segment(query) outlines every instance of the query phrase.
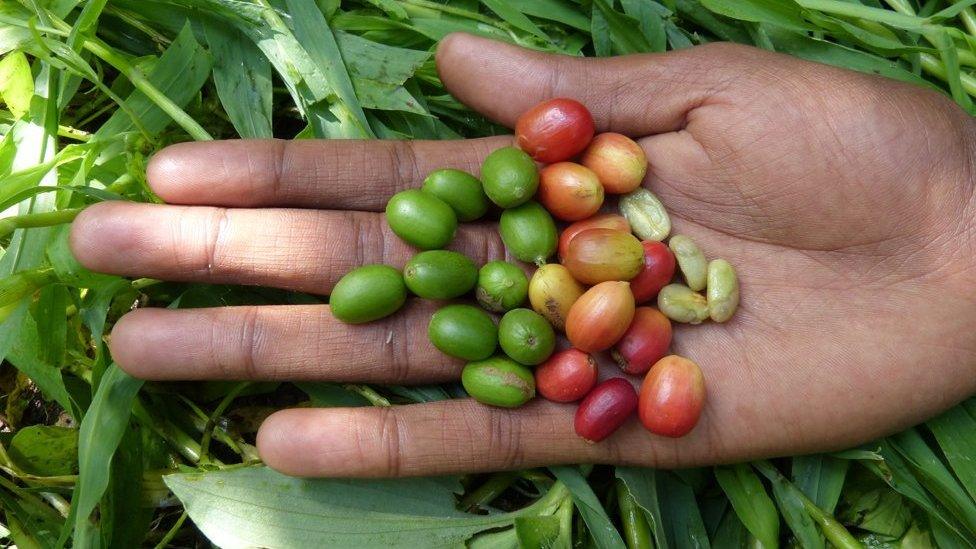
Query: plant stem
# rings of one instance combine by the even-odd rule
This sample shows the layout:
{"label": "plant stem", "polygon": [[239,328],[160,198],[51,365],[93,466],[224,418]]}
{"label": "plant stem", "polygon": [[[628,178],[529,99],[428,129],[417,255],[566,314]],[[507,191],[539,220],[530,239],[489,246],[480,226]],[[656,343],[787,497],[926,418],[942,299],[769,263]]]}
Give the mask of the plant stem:
{"label": "plant stem", "polygon": [[905,0],[885,0],[888,5],[894,10],[905,15],[915,16],[915,12],[911,5]]}
{"label": "plant stem", "polygon": [[974,11],[972,7],[967,7],[960,13],[959,17],[967,31],[972,36],[976,37],[976,11]]}
{"label": "plant stem", "polygon": [[431,1],[427,0],[401,0],[402,3],[424,8],[467,19],[473,20],[503,32],[509,36],[514,41],[519,44],[523,44],[523,42],[507,24],[475,12]]}
{"label": "plant stem", "polygon": [[51,492],[40,492],[40,496],[60,514],[65,518],[68,517],[70,510],[70,505],[61,495]]}
{"label": "plant stem", "polygon": [[778,480],[796,497],[801,501],[807,513],[819,527],[832,546],[838,549],[863,549],[863,545],[840,523],[831,515],[822,510],[799,489],[783,477],[782,473],[767,461],[762,460],[752,463],[755,468],[772,481]]}
{"label": "plant stem", "polygon": [[[83,41],[82,47],[118,70],[132,83],[135,88],[144,94],[162,110],[168,115],[192,137],[199,141],[206,141],[213,140],[212,136],[190,116],[158,89],[144,76],[140,70],[134,67],[121,55],[117,53],[105,43],[96,38],[88,38]],[[57,20],[51,23],[58,28],[52,28],[48,26],[32,26],[34,30],[46,32],[62,36],[68,36],[71,27],[63,21]]]}
{"label": "plant stem", "polygon": [[478,507],[489,504],[507,490],[518,477],[518,472],[500,472],[494,474],[476,489],[464,497],[460,503],[461,510],[470,511]]}
{"label": "plant stem", "polygon": [[799,496],[807,512],[814,520],[819,525],[825,536],[830,542],[833,547],[840,549],[862,549],[863,545],[841,524],[832,516],[823,511],[801,492],[799,492]]}
{"label": "plant stem", "polygon": [[12,304],[18,301],[22,298],[32,293],[40,288],[56,281],[57,277],[53,269],[48,267],[27,271],[22,271],[9,276],[0,281],[0,307]]}
{"label": "plant stem", "polygon": [[212,136],[190,116],[151,83],[140,70],[134,67],[125,59],[99,40],[95,39],[86,39],[83,44],[84,48],[114,67],[129,79],[135,88],[144,94],[162,110],[168,115],[192,137],[196,140],[201,141],[213,140]]}
{"label": "plant stem", "polygon": [[128,24],[144,33],[163,48],[173,42],[167,37],[150,26],[142,22],[136,15],[129,11],[118,7],[109,5],[105,7],[105,12],[115,16],[122,20]]}
{"label": "plant stem", "polygon": [[[87,132],[70,126],[60,125],[58,127],[58,136],[67,138],[82,142],[87,142],[92,135]],[[12,123],[18,120],[8,111],[4,110],[0,112],[0,117],[3,121]]]}
{"label": "plant stem", "polygon": [[84,208],[76,208],[53,211],[52,212],[32,213],[0,219],[0,239],[18,229],[48,227],[68,223],[70,223]]}
{"label": "plant stem", "polygon": [[174,524],[166,534],[154,548],[155,549],[162,549],[168,546],[178,533],[182,526],[188,516],[187,512],[184,510]]}
{"label": "plant stem", "polygon": [[551,515],[558,511],[567,500],[571,502],[570,493],[567,487],[563,483],[556,481],[546,494],[530,506],[535,511],[540,515]]}
{"label": "plant stem", "polygon": [[[938,57],[925,53],[920,53],[919,58],[921,62],[922,69],[931,74],[943,80],[947,80],[947,74],[944,66],[941,62]],[[969,95],[976,96],[976,78],[966,73],[961,73],[960,76],[963,88]]]}
{"label": "plant stem", "polygon": [[642,508],[638,506],[623,480],[617,479],[616,484],[617,501],[619,509],[619,513],[625,539],[628,549],[653,549],[654,545],[651,536],[651,532]]}
{"label": "plant stem", "polygon": [[162,283],[163,281],[155,279],[147,278],[142,278],[131,281],[131,288],[135,290],[139,290],[158,284]]}
{"label": "plant stem", "polygon": [[233,386],[210,415],[203,430],[200,446],[200,463],[209,463],[209,447],[215,428],[216,419],[222,415],[228,407],[246,387],[250,385],[250,382],[239,382]]}
{"label": "plant stem", "polygon": [[348,384],[343,387],[360,395],[368,401],[374,406],[387,407],[391,406],[390,401],[381,395],[372,388],[366,385],[361,385]]}

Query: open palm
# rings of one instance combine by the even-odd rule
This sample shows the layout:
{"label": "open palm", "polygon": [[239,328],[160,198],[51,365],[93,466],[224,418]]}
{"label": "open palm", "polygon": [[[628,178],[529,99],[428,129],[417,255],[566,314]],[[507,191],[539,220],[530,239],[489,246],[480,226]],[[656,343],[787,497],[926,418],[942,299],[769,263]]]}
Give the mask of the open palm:
{"label": "open palm", "polygon": [[[306,409],[277,412],[266,421],[257,437],[261,455],[270,466],[298,475],[359,476],[413,475],[523,467],[541,464],[595,462],[675,467],[840,448],[896,431],[954,404],[976,390],[976,199],[973,192],[976,124],[935,92],[740,46],[712,45],[666,54],[596,60],[549,56],[465,35],[452,35],[442,42],[437,59],[443,81],[458,99],[509,127],[531,105],[555,95],[577,98],[593,111],[599,131],[618,131],[640,140],[651,165],[645,184],[660,196],[672,214],[675,231],[692,236],[709,256],[726,258],[739,268],[743,303],[732,322],[676,329],[674,349],[702,365],[710,393],[702,421],[688,437],[676,440],[652,436],[633,421],[605,442],[589,445],[573,434],[573,407],[537,400],[517,410],[493,409],[465,399],[389,408]],[[166,279],[257,284],[325,294],[345,272],[363,263],[404,264],[414,251],[391,234],[380,212],[393,192],[418,185],[429,170],[452,166],[476,172],[484,155],[511,140],[501,137],[453,142],[243,141],[176,145],[156,155],[147,174],[154,190],[172,205],[105,203],[88,208],[75,223],[71,242],[80,261],[93,270]],[[348,327],[332,318],[326,305],[135,311],[118,322],[111,341],[114,357],[130,374],[153,379],[301,379],[408,384],[457,380],[462,364],[439,353],[426,339],[425,328],[435,304],[416,300],[398,315],[370,325]],[[505,256],[495,226],[485,223],[463,225],[452,247],[482,262]]]}

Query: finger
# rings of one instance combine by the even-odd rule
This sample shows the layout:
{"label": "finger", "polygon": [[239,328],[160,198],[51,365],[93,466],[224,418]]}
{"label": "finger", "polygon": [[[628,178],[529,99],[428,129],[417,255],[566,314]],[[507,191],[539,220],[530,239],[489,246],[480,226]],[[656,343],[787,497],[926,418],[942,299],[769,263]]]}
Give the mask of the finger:
{"label": "finger", "polygon": [[464,103],[511,128],[519,115],[540,101],[555,97],[569,97],[579,100],[592,111],[599,131],[614,131],[634,136],[677,130],[685,125],[688,112],[716,98],[728,84],[742,75],[756,58],[770,56],[758,49],[732,45],[702,46],[661,54],[650,54],[603,58],[585,58],[543,53],[463,33],[454,33],[442,40],[437,51],[437,64],[442,81],[451,93]]}
{"label": "finger", "polygon": [[[175,281],[191,281],[269,286],[318,294],[328,294],[341,276],[359,265],[380,263],[401,267],[417,252],[393,234],[381,213],[273,209],[257,210],[139,204],[115,201],[95,204],[81,213],[72,225],[71,246],[75,255],[84,266],[95,271],[128,276],[142,276]],[[450,248],[466,254],[478,264],[505,257],[504,247],[496,230],[487,224],[463,224]]]}
{"label": "finger", "polygon": [[516,469],[535,466],[571,463],[637,463],[666,467],[691,464],[705,454],[704,428],[679,441],[652,436],[633,419],[608,439],[598,444],[586,443],[573,430],[574,405],[563,405],[537,399],[519,409],[504,409],[485,406],[470,399],[462,399],[388,408],[294,409],[277,412],[268,418],[258,431],[257,444],[262,461],[278,471],[294,476],[367,477],[413,476]]}
{"label": "finger", "polygon": [[165,309],[140,309],[126,315],[115,325],[111,338],[112,356],[121,367],[135,377],[154,380],[197,380],[212,379],[255,380],[305,380],[399,384],[433,383],[457,379],[463,363],[440,352],[427,340],[426,329],[431,315],[439,305],[425,300],[411,300],[402,311],[391,317],[365,325],[348,325],[334,319],[327,305],[242,307],[173,310]]}
{"label": "finger", "polygon": [[147,168],[147,179],[153,190],[169,203],[238,207],[287,206],[369,211],[382,211],[391,195],[406,188],[417,188],[429,172],[439,168],[456,168],[478,174],[481,161],[492,150],[510,143],[511,137],[498,137],[457,141],[311,140],[240,140],[177,144],[166,148],[154,156]]}

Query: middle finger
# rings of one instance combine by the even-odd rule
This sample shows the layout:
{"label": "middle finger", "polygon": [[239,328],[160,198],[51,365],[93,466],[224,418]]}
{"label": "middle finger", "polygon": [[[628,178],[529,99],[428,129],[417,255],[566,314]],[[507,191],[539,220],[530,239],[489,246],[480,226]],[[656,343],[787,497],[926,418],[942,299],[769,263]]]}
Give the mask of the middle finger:
{"label": "middle finger", "polygon": [[[258,285],[325,295],[345,273],[363,264],[382,263],[400,268],[417,252],[393,234],[381,213],[280,209],[235,209],[175,206],[116,202],[103,202],[87,208],[73,223],[71,241],[73,253],[84,266],[95,271],[127,276],[153,277],[163,280]],[[449,249],[464,253],[478,264],[506,257],[504,247],[493,223],[461,224]]]}

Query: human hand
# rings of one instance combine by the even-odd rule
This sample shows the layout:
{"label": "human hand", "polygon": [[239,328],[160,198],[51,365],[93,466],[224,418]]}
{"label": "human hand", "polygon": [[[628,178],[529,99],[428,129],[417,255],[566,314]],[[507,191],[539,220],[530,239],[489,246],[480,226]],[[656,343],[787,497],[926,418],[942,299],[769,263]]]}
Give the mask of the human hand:
{"label": "human hand", "polygon": [[[946,98],[920,88],[740,46],[711,45],[665,54],[602,59],[554,57],[462,34],[443,40],[437,59],[443,81],[457,98],[510,128],[528,107],[551,96],[574,97],[592,109],[599,131],[617,131],[639,139],[651,164],[645,184],[661,197],[671,214],[676,232],[692,236],[709,255],[726,257],[739,269],[743,299],[732,322],[676,328],[673,349],[702,365],[709,395],[700,425],[683,439],[657,438],[632,421],[603,443],[588,444],[573,433],[573,407],[537,399],[516,410],[490,408],[468,399],[385,408],[283,410],[269,417],[258,434],[258,450],[267,464],[286,473],[307,476],[396,476],[506,469],[548,464],[594,462],[663,467],[681,467],[843,448],[907,427],[954,404],[976,390],[976,184],[974,180],[976,124]],[[418,185],[429,170],[452,166],[477,173],[482,157],[511,140],[503,137],[452,142],[248,141],[180,144],[156,155],[147,175],[155,191],[172,205],[101,203],[86,209],[73,224],[72,245],[79,260],[91,270],[172,280],[256,284],[326,294],[343,273],[363,263],[404,264],[413,251],[391,234],[380,213],[392,193]],[[424,329],[435,305],[416,300],[397,315],[371,325],[349,326],[332,319],[327,305],[180,310],[140,309],[124,317],[115,327],[110,345],[117,363],[134,375],[151,379],[277,379],[409,384],[457,380],[462,364],[439,353],[427,340]],[[463,224],[452,247],[483,263],[504,256],[503,247],[492,223]]]}

